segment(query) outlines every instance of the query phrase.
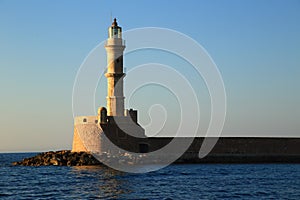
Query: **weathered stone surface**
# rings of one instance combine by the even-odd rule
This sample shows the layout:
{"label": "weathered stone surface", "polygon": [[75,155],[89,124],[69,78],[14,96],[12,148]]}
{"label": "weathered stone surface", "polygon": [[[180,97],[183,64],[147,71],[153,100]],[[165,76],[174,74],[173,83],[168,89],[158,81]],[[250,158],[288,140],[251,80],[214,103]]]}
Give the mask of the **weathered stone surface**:
{"label": "weathered stone surface", "polygon": [[59,151],[53,152],[53,151],[41,153],[35,156],[30,158],[26,158],[21,161],[17,162],[13,162],[12,164],[16,166],[18,165],[25,166],[47,166],[51,165],[60,166],[77,166],[94,165],[98,165],[102,164],[89,153],[85,152],[72,152],[68,150],[62,150],[64,151]]}

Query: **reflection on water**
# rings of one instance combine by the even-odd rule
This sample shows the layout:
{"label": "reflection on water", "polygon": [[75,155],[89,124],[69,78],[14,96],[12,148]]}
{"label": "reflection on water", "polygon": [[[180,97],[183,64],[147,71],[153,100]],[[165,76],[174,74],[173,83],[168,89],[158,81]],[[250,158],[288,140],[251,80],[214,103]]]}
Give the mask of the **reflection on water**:
{"label": "reflection on water", "polygon": [[[94,190],[92,191],[95,197],[104,198],[102,197],[109,198],[117,198],[121,197],[122,194],[128,194],[132,192],[129,188],[128,189],[129,184],[128,180],[124,179],[125,178],[127,174],[123,172],[117,171],[109,168],[105,166],[77,166],[71,168],[71,174],[72,172],[75,176],[76,174],[76,178],[82,181],[84,180],[86,182],[82,185],[86,185],[93,184],[92,187],[93,189],[97,188],[100,190],[96,191]],[[74,191],[77,193],[82,192],[82,187],[79,187],[78,191]],[[88,190],[84,190],[90,192],[92,192]]]}

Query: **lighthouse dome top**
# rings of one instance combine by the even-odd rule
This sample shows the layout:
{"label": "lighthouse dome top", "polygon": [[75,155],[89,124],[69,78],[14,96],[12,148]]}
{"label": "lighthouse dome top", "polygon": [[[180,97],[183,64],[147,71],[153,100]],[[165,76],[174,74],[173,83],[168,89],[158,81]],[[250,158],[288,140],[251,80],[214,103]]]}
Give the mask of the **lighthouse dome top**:
{"label": "lighthouse dome top", "polygon": [[117,19],[115,17],[114,20],[112,24],[112,26],[118,26],[117,21]]}
{"label": "lighthouse dome top", "polygon": [[122,38],[122,28],[118,26],[117,20],[118,19],[114,18],[114,22],[113,20],[111,27],[110,25],[108,33],[109,34],[109,38]]}

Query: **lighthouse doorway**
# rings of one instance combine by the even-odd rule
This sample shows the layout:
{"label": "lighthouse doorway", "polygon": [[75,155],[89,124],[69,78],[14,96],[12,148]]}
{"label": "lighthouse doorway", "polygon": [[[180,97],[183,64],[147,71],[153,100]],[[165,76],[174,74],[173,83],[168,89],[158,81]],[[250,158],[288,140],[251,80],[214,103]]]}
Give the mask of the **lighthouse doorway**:
{"label": "lighthouse doorway", "polygon": [[142,153],[148,153],[149,151],[149,145],[145,143],[140,143],[139,146],[139,152]]}

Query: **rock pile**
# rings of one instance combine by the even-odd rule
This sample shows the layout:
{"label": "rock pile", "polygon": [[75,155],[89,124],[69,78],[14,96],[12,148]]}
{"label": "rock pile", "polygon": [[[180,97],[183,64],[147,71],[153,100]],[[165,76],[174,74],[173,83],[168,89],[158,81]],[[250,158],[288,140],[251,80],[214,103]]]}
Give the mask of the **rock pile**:
{"label": "rock pile", "polygon": [[160,157],[155,158],[153,157],[147,157],[146,154],[136,155],[128,153],[120,153],[112,154],[105,152],[101,152],[103,153],[97,155],[98,161],[91,153],[85,152],[72,152],[68,150],[59,151],[53,152],[53,151],[41,153],[35,156],[30,158],[26,158],[21,161],[11,163],[15,166],[47,166],[51,165],[62,166],[82,166],[97,165],[101,165],[101,162],[105,163],[121,165],[139,165],[159,163],[164,163],[162,162],[166,159],[162,159],[163,155]]}
{"label": "rock pile", "polygon": [[16,166],[18,165],[25,166],[47,166],[51,165],[64,166],[79,166],[94,165],[98,165],[102,164],[89,153],[85,152],[72,152],[69,150],[62,150],[64,151],[59,151],[53,152],[53,151],[42,153],[30,158],[26,158],[19,162],[17,162],[11,163]]}

